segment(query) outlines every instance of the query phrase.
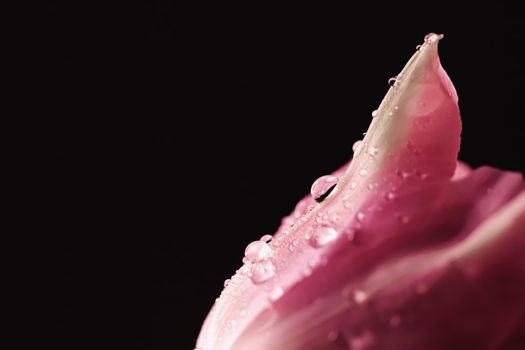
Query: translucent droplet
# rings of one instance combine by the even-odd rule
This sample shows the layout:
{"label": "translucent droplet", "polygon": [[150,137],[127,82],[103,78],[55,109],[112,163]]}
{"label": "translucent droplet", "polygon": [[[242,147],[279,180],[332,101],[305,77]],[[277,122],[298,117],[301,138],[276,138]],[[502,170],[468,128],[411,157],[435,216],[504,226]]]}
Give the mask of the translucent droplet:
{"label": "translucent droplet", "polygon": [[230,279],[226,279],[224,282],[224,287],[226,288],[230,282],[231,280]]}
{"label": "translucent droplet", "polygon": [[357,187],[357,183],[356,182],[352,182],[350,186],[351,189],[355,189]]}
{"label": "translucent droplet", "polygon": [[356,290],[354,293],[354,300],[357,304],[361,304],[365,303],[368,298],[368,294],[365,292],[361,290]]}
{"label": "translucent droplet", "polygon": [[387,195],[387,199],[389,200],[393,200],[395,198],[395,194],[392,192],[388,192]]}
{"label": "translucent droplet", "polygon": [[374,119],[377,115],[378,111],[376,110],[374,110],[374,112],[373,110],[371,114]]}
{"label": "translucent droplet", "polygon": [[353,144],[352,149],[354,153],[357,152],[360,147],[362,143],[362,140],[358,140]]}
{"label": "translucent droplet", "polygon": [[249,262],[253,263],[261,261],[267,258],[271,255],[271,250],[270,246],[266,243],[262,241],[254,241],[247,246],[245,250],[245,258],[246,262]]}
{"label": "translucent droplet", "polygon": [[338,177],[330,175],[325,175],[317,179],[312,185],[310,192],[312,197],[318,202],[320,202],[326,198],[331,192],[335,187],[338,181]]}
{"label": "translucent droplet", "polygon": [[394,315],[390,317],[389,322],[390,326],[394,328],[399,326],[401,322],[401,320],[400,316],[396,315]]}
{"label": "translucent droplet", "polygon": [[391,86],[398,86],[399,84],[399,80],[400,82],[399,76],[394,76],[396,77],[392,77],[388,79],[388,84]]}
{"label": "translucent droplet", "polygon": [[264,235],[260,238],[260,241],[267,243],[268,242],[272,239],[272,235],[268,234]]}
{"label": "translucent droplet", "polygon": [[282,287],[276,286],[278,287],[273,288],[271,292],[270,293],[269,297],[272,302],[274,302],[281,298],[284,293],[284,289]]}
{"label": "translucent droplet", "polygon": [[330,243],[334,241],[338,238],[338,233],[333,227],[325,226],[320,226],[313,234],[310,239],[310,243],[312,246],[317,248],[325,246]]}
{"label": "translucent droplet", "polygon": [[379,151],[379,148],[373,146],[369,148],[369,152],[368,152],[370,156],[374,156],[373,157],[377,155]]}
{"label": "translucent droplet", "polygon": [[361,350],[370,349],[370,347],[374,344],[375,340],[374,336],[373,335],[370,331],[365,331],[364,333],[358,336],[352,338],[350,342],[350,348],[353,350]]}
{"label": "translucent droplet", "polygon": [[442,34],[438,35],[438,34],[433,33],[429,33],[424,37],[424,41],[431,44],[436,42],[443,38],[445,36]]}
{"label": "translucent droplet", "polygon": [[362,169],[361,171],[360,169],[359,175],[362,176],[366,176],[367,174],[368,173],[366,169]]}
{"label": "translucent droplet", "polygon": [[333,342],[335,342],[337,340],[338,336],[338,332],[334,330],[331,330],[328,334],[328,341]]}
{"label": "translucent droplet", "polygon": [[356,216],[357,220],[359,221],[363,221],[365,217],[365,214],[362,212],[358,212]]}
{"label": "translucent droplet", "polygon": [[404,216],[399,217],[399,220],[400,222],[405,224],[410,222],[410,217],[406,215],[402,215]]}
{"label": "translucent droplet", "polygon": [[418,50],[420,49],[422,45],[417,45],[416,47],[416,51],[420,51]]}
{"label": "translucent droplet", "polygon": [[428,290],[428,286],[424,283],[419,283],[416,287],[416,293],[421,295],[426,294]]}
{"label": "translucent droplet", "polygon": [[258,284],[266,281],[272,278],[275,274],[275,267],[270,260],[264,260],[253,265],[250,278],[254,284]]}

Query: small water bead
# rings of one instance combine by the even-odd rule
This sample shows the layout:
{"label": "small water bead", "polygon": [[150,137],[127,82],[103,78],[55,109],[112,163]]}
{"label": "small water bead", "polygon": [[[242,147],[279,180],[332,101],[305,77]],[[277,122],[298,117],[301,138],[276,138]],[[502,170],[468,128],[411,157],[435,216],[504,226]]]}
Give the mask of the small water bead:
{"label": "small water bead", "polygon": [[361,171],[360,169],[359,175],[362,176],[366,176],[368,172],[366,169],[362,169]]}
{"label": "small water bead", "polygon": [[365,292],[361,290],[356,290],[354,293],[354,301],[358,304],[362,304],[366,302],[368,298],[368,294]]}
{"label": "small water bead", "polygon": [[401,322],[401,320],[400,316],[396,315],[393,315],[389,320],[389,322],[390,326],[394,328],[399,326]]}
{"label": "small water bead", "polygon": [[357,187],[357,183],[356,182],[352,182],[350,186],[351,189],[355,189]]}
{"label": "small water bead", "polygon": [[374,112],[373,110],[371,114],[374,119],[377,115],[378,111],[376,110],[374,110]]}
{"label": "small water bead", "polygon": [[262,241],[254,241],[247,246],[245,250],[245,258],[246,262],[254,263],[263,260],[267,258],[271,255],[271,250],[270,246],[266,243]]}
{"label": "small water bead", "polygon": [[337,239],[339,235],[337,231],[333,227],[327,226],[320,226],[313,234],[310,239],[310,243],[313,247],[318,248],[325,246]]}
{"label": "small water bead", "polygon": [[422,45],[417,45],[416,47],[416,51],[419,51]]}
{"label": "small water bead", "polygon": [[229,284],[231,280],[230,279],[226,279],[224,282],[224,287],[226,288]]}
{"label": "small water bead", "polygon": [[281,298],[282,297],[284,293],[284,289],[282,287],[276,286],[278,287],[273,288],[271,292],[270,293],[269,297],[272,302],[274,302]]}
{"label": "small water bead", "polygon": [[366,331],[361,335],[357,336],[351,339],[350,344],[350,348],[353,350],[363,350],[370,349],[373,344],[374,344],[375,340],[374,336],[373,335],[370,331]]}
{"label": "small water bead", "polygon": [[270,241],[271,241],[272,237],[272,235],[268,234],[264,235],[260,238],[260,241],[267,243]]}
{"label": "small water bead", "polygon": [[434,43],[438,41],[444,37],[444,35],[442,34],[439,35],[434,33],[429,33],[424,37],[424,41],[427,43]]}
{"label": "small water bead", "polygon": [[353,144],[352,149],[354,153],[357,152],[360,147],[362,143],[362,140],[358,140]]}
{"label": "small water bead", "polygon": [[358,212],[356,216],[357,220],[359,221],[363,221],[365,217],[365,214],[362,212]]}
{"label": "small water bead", "polygon": [[410,221],[410,217],[406,215],[402,215],[404,216],[399,217],[399,221],[404,224],[409,223]]}
{"label": "small water bead", "polygon": [[328,334],[328,341],[333,342],[335,342],[337,340],[338,336],[338,332],[334,330],[331,330]]}
{"label": "small water bead", "polygon": [[426,294],[428,290],[428,286],[424,283],[419,283],[416,287],[416,293],[420,295]]}
{"label": "small water bead", "polygon": [[312,185],[310,192],[312,197],[318,202],[320,202],[326,198],[333,190],[337,184],[338,180],[338,177],[330,175],[325,175],[317,179]]}
{"label": "small water bead", "polygon": [[386,196],[388,200],[394,200],[395,198],[395,194],[392,192],[388,192]]}
{"label": "small water bead", "polygon": [[270,260],[264,260],[253,265],[250,278],[253,283],[257,284],[262,283],[272,278],[275,274],[275,267]]}
{"label": "small water bead", "polygon": [[379,150],[379,148],[373,146],[369,148],[369,152],[368,152],[370,156],[374,157],[378,154]]}
{"label": "small water bead", "polygon": [[395,76],[388,79],[388,83],[391,87],[395,87],[399,86],[401,80],[399,75]]}

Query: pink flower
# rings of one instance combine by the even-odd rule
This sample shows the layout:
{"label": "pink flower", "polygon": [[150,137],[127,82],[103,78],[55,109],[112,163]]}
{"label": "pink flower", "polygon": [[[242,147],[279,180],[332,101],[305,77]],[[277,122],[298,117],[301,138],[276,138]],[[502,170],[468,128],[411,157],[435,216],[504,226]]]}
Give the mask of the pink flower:
{"label": "pink flower", "polygon": [[230,350],[401,349],[405,350],[460,349],[525,349],[525,184],[521,175],[488,167],[471,170],[467,165],[457,162],[460,140],[461,124],[456,91],[439,61],[437,45],[442,36],[430,34],[399,75],[391,81],[391,87],[374,116],[364,141],[354,146],[355,154],[351,162],[329,176],[321,178],[312,186],[312,195],[300,201],[292,214],[285,218],[275,235],[252,243],[246,249],[244,263],[225,287],[205,322],[198,340],[197,350]]}

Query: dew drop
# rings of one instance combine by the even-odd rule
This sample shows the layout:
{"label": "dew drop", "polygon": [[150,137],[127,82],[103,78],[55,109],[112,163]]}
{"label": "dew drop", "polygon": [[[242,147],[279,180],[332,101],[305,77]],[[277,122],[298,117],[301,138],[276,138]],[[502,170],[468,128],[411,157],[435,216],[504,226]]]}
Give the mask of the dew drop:
{"label": "dew drop", "polygon": [[362,304],[366,302],[368,298],[368,294],[365,292],[361,290],[356,290],[354,293],[354,301],[358,304]]}
{"label": "dew drop", "polygon": [[357,152],[360,147],[362,143],[362,140],[358,140],[353,144],[352,149],[354,153]]}
{"label": "dew drop", "polygon": [[359,173],[360,176],[366,176],[368,172],[367,171],[366,169],[362,169]]}
{"label": "dew drop", "polygon": [[419,283],[416,287],[416,293],[421,295],[426,294],[426,293],[428,290],[428,286],[424,283]]}
{"label": "dew drop", "polygon": [[410,221],[410,217],[406,215],[402,215],[404,216],[399,217],[399,221],[404,224],[409,223]]}
{"label": "dew drop", "polygon": [[334,241],[338,238],[338,233],[333,227],[327,226],[320,226],[313,234],[310,239],[310,243],[313,247],[317,248],[325,246]]}
{"label": "dew drop", "polygon": [[328,334],[328,341],[333,342],[335,342],[337,340],[338,336],[338,332],[334,330],[331,330]]}
{"label": "dew drop", "polygon": [[269,297],[272,302],[274,302],[281,298],[282,297],[284,293],[284,289],[281,287],[277,286],[271,291]]}
{"label": "dew drop", "polygon": [[231,280],[230,279],[226,279],[224,282],[224,287],[226,288],[229,284]]}
{"label": "dew drop", "polygon": [[245,256],[244,261],[253,263],[261,261],[267,258],[271,255],[271,250],[270,246],[266,243],[262,241],[254,241],[247,246],[245,250]]}
{"label": "dew drop", "polygon": [[260,241],[267,243],[268,242],[272,239],[272,235],[268,234],[264,235],[260,238]]}
{"label": "dew drop", "polygon": [[418,50],[420,49],[422,45],[417,45],[416,47],[416,51],[420,51]]}
{"label": "dew drop", "polygon": [[352,182],[350,186],[351,189],[355,189],[357,187],[357,183],[356,182]]}
{"label": "dew drop", "polygon": [[270,260],[264,260],[253,265],[250,278],[254,284],[258,284],[266,281],[272,278],[275,274],[275,267]]}
{"label": "dew drop", "polygon": [[378,111],[376,110],[374,110],[374,112],[373,110],[371,114],[374,119],[377,115]]}
{"label": "dew drop", "polygon": [[374,157],[378,154],[379,150],[379,148],[373,146],[369,148],[369,155]]}
{"label": "dew drop", "polygon": [[313,183],[310,191],[311,195],[315,200],[315,201],[320,202],[324,200],[333,190],[337,184],[338,180],[338,177],[330,175],[326,175],[320,177]]}
{"label": "dew drop", "polygon": [[401,80],[399,75],[397,76],[395,76],[388,79],[388,84],[391,86],[398,86],[400,84],[400,80]]}
{"label": "dew drop", "polygon": [[433,33],[429,33],[424,37],[424,41],[431,44],[436,42],[443,38],[443,34],[438,35],[438,34]]}
{"label": "dew drop", "polygon": [[387,195],[387,199],[390,200],[394,200],[395,198],[395,194],[392,192],[388,192]]}
{"label": "dew drop", "polygon": [[351,339],[350,344],[350,348],[353,350],[363,350],[368,349],[374,344],[375,340],[374,336],[373,335],[370,331],[365,331],[364,333]]}
{"label": "dew drop", "polygon": [[401,320],[400,316],[396,315],[394,315],[390,317],[389,322],[390,326],[394,328],[399,326],[401,322]]}
{"label": "dew drop", "polygon": [[357,220],[359,221],[363,221],[365,217],[365,214],[362,212],[358,212],[356,216]]}

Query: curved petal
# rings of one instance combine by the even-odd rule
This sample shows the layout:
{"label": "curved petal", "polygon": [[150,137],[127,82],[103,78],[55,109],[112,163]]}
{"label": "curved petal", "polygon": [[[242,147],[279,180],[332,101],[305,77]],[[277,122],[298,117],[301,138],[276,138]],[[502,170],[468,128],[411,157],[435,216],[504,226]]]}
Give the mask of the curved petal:
{"label": "curved petal", "polygon": [[[231,279],[216,302],[204,324],[197,345],[201,350],[262,349],[284,350],[315,349],[456,349],[465,344],[480,349],[490,349],[503,342],[516,326],[523,303],[509,298],[517,309],[508,313],[503,301],[486,306],[494,320],[481,319],[479,326],[449,322],[450,310],[455,308],[468,320],[481,316],[475,309],[489,302],[488,297],[506,293],[504,287],[496,286],[489,291],[474,289],[478,281],[488,289],[494,281],[494,264],[487,263],[511,249],[523,248],[523,195],[516,197],[525,188],[520,175],[485,167],[474,170],[457,161],[460,141],[461,123],[455,89],[439,62],[437,44],[441,36],[432,34],[409,61],[383,100],[361,145],[357,147],[352,162],[338,171],[339,181],[334,190],[319,204],[309,197],[299,202],[293,213],[286,218],[270,243],[258,242],[247,249],[245,263]],[[513,250],[506,261],[513,272],[523,269],[523,261]],[[522,277],[513,284],[513,293],[525,293]],[[435,332],[437,327],[458,326],[446,336]],[[469,337],[477,331],[484,331],[483,336],[469,342]],[[448,284],[454,284],[451,289],[462,296],[447,292]],[[414,295],[434,295],[436,299]],[[510,219],[511,225],[498,225]],[[508,243],[518,239],[516,246]],[[512,273],[504,275],[511,279]]]}

